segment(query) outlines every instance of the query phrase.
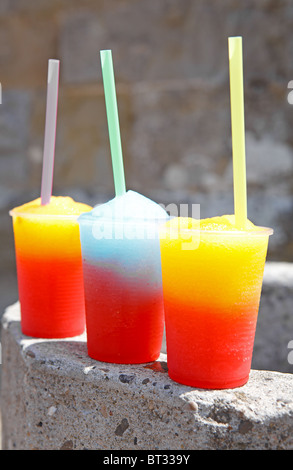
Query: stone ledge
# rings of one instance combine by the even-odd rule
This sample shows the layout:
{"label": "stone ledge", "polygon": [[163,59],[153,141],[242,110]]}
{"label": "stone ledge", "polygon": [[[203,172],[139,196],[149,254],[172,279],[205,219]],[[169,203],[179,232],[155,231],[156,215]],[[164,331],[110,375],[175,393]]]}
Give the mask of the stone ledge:
{"label": "stone ledge", "polygon": [[288,362],[288,357],[289,351],[288,346],[289,342],[293,340],[293,317],[292,313],[293,297],[293,263],[281,262],[267,262],[265,266],[263,284],[255,338],[252,366],[255,369],[273,370],[286,373],[293,373],[293,365]]}
{"label": "stone ledge", "polygon": [[211,391],[196,389],[175,383],[168,377],[166,355],[162,354],[156,362],[134,366],[109,364],[95,361],[87,356],[85,336],[58,340],[47,340],[33,339],[22,335],[20,329],[19,305],[17,303],[7,309],[2,320],[2,351],[3,359],[1,404],[2,408],[2,449],[49,450],[61,449],[122,450],[241,449],[293,449],[293,395],[293,375],[276,372],[252,370],[249,381],[245,386],[231,390]]}

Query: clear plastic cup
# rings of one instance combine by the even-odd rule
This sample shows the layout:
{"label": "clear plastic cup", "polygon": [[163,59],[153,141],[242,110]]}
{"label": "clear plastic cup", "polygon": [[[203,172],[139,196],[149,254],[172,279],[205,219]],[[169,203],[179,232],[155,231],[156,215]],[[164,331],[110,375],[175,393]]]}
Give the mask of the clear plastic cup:
{"label": "clear plastic cup", "polygon": [[59,338],[76,336],[83,333],[85,326],[84,288],[83,283],[81,251],[77,219],[78,215],[43,215],[25,212],[23,213],[10,211],[13,221],[18,286],[21,315],[21,328],[23,333],[28,336],[44,338]]}
{"label": "clear plastic cup", "polygon": [[174,232],[170,228],[161,230],[160,237],[165,317],[168,370],[170,378],[177,382],[194,387],[209,389],[233,388],[245,384],[249,377],[262,283],[269,236],[274,232],[270,228],[258,228],[258,230],[238,231],[227,231],[184,229]]}
{"label": "clear plastic cup", "polygon": [[162,342],[164,323],[160,252],[157,222],[134,219],[126,222],[122,220],[90,217],[90,214],[83,214],[79,219],[83,266],[85,294],[87,341],[88,353],[91,358],[101,361],[112,363],[125,363],[129,364],[150,362],[156,360],[160,353]]}

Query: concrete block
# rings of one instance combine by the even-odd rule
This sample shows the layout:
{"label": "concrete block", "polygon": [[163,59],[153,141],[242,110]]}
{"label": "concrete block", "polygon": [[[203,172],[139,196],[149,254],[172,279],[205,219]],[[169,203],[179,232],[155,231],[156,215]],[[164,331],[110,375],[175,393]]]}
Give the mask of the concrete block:
{"label": "concrete block", "polygon": [[252,370],[249,381],[245,386],[231,390],[211,391],[196,389],[175,383],[169,377],[167,371],[167,357],[163,353],[156,362],[139,365],[118,365],[99,362],[87,357],[86,336],[56,340],[35,339],[21,335],[19,307],[17,302],[7,309],[2,320],[2,353],[3,357],[1,394],[3,449],[31,450],[80,449],[97,450],[106,449],[139,450],[246,449],[293,449],[293,399],[292,395],[293,375],[269,371]]}
{"label": "concrete block", "polygon": [[252,365],[255,369],[275,370],[282,372],[293,373],[293,365],[289,358],[290,349],[289,344],[293,339],[293,312],[292,308],[293,302],[293,264],[284,262],[268,262],[265,267],[263,285],[255,339],[254,350]]}

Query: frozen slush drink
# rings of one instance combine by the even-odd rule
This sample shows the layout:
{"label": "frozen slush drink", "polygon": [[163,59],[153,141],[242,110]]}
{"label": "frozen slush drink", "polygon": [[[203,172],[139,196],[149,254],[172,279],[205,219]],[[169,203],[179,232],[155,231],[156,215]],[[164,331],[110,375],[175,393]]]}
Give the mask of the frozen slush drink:
{"label": "frozen slush drink", "polygon": [[12,215],[15,244],[18,285],[21,313],[21,327],[24,334],[35,337],[54,338],[70,337],[83,333],[85,326],[84,295],[81,254],[78,223],[77,218],[80,214],[91,209],[88,205],[76,202],[70,197],[52,197],[48,204],[42,206],[40,198],[13,209],[10,213]]}
{"label": "frozen slush drink", "polygon": [[[186,218],[176,218],[166,223],[160,234],[163,288],[166,325],[166,336],[168,367],[170,377],[177,382],[195,387],[211,389],[230,388],[240,386],[247,382],[249,376],[260,297],[269,236],[273,230],[254,226],[249,220],[245,230],[236,230],[235,219],[233,215],[201,220]],[[184,249],[189,243],[194,243],[194,250]]]}
{"label": "frozen slush drink", "polygon": [[149,199],[133,191],[127,191],[124,195],[116,197],[107,203],[96,207],[91,211],[79,217],[85,292],[87,339],[88,353],[93,359],[113,363],[141,363],[153,361],[160,355],[164,323],[161,271],[160,248],[157,224],[165,222],[168,215],[162,207]]}

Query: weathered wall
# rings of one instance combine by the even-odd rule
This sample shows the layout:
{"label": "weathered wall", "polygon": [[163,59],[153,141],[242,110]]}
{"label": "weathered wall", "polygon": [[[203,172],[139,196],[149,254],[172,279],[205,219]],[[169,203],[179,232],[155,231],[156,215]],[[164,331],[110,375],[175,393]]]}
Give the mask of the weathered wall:
{"label": "weathered wall", "polygon": [[49,57],[61,59],[60,93],[57,136],[54,193],[70,194],[83,201],[95,203],[113,196],[113,183],[99,54],[100,49],[111,48],[113,52],[127,186],[164,203],[179,202],[200,203],[202,217],[233,211],[232,172],[227,37],[242,34],[244,45],[245,96],[248,193],[249,216],[257,224],[273,226],[275,233],[270,242],[269,259],[293,261],[292,227],[293,213],[292,187],[293,165],[292,140],[293,107],[287,103],[288,82],[293,79],[292,41],[293,7],[291,0],[210,1],[200,0],[106,0],[2,0],[0,7],[0,78],[3,90],[3,103],[0,108],[0,239],[2,302],[0,310],[17,298],[11,222],[7,213],[10,208],[39,195],[45,114],[47,66]]}

